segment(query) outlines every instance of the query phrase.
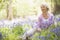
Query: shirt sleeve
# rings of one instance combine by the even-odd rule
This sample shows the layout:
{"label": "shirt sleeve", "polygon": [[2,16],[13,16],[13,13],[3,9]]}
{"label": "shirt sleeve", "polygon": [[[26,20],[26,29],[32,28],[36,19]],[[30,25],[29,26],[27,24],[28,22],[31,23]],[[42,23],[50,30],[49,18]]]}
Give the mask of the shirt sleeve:
{"label": "shirt sleeve", "polygon": [[52,13],[50,17],[52,17],[50,19],[50,23],[49,21],[50,25],[53,24],[54,24],[54,15]]}
{"label": "shirt sleeve", "polygon": [[38,18],[38,20],[36,26],[37,28],[41,28],[40,27],[42,20],[40,15]]}

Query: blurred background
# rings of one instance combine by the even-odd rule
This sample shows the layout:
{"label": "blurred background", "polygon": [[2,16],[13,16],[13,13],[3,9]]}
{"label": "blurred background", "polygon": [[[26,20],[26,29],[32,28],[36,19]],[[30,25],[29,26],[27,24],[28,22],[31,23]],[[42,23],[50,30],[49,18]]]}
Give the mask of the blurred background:
{"label": "blurred background", "polygon": [[0,19],[12,19],[18,17],[22,17],[35,15],[39,15],[41,12],[40,7],[41,3],[42,3],[46,2],[48,5],[50,9],[50,11],[54,13],[55,14],[59,14],[60,10],[59,12],[60,8],[60,0],[0,0]]}

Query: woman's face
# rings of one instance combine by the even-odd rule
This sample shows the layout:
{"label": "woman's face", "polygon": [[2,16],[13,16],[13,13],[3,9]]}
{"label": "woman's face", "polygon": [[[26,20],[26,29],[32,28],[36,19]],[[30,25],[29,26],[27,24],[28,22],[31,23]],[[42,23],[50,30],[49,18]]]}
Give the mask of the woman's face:
{"label": "woman's face", "polygon": [[41,9],[42,13],[44,13],[48,12],[48,10],[46,6],[45,5],[41,5]]}

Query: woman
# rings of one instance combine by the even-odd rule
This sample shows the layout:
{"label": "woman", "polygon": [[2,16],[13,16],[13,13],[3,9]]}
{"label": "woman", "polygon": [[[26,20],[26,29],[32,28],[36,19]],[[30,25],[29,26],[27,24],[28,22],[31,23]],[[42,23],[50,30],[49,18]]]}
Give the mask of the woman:
{"label": "woman", "polygon": [[24,39],[28,40],[26,38],[32,35],[36,32],[38,31],[39,32],[44,29],[50,27],[48,26],[52,26],[50,25],[54,23],[54,15],[53,14],[48,12],[49,10],[48,5],[46,4],[42,4],[41,7],[42,14],[39,16],[37,24],[35,27],[28,31],[23,35]]}
{"label": "woman", "polygon": [[48,12],[49,10],[48,6],[46,5],[48,4],[42,4],[41,7],[42,14],[39,16],[38,21],[38,26],[37,24],[38,28],[45,29],[43,28],[48,28],[50,25],[54,23],[54,15],[53,14]]}

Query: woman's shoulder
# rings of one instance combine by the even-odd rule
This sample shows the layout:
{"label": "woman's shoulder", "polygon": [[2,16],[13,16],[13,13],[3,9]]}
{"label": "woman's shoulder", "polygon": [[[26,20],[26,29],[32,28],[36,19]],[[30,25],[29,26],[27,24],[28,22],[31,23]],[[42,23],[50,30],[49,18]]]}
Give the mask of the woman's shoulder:
{"label": "woman's shoulder", "polygon": [[38,19],[38,21],[41,21],[42,19],[42,14],[39,14]]}
{"label": "woman's shoulder", "polygon": [[54,17],[53,13],[49,13],[49,15]]}
{"label": "woman's shoulder", "polygon": [[38,17],[40,20],[42,18],[42,14],[41,13]]}
{"label": "woman's shoulder", "polygon": [[40,13],[38,17],[42,17],[42,13],[41,15]]}

